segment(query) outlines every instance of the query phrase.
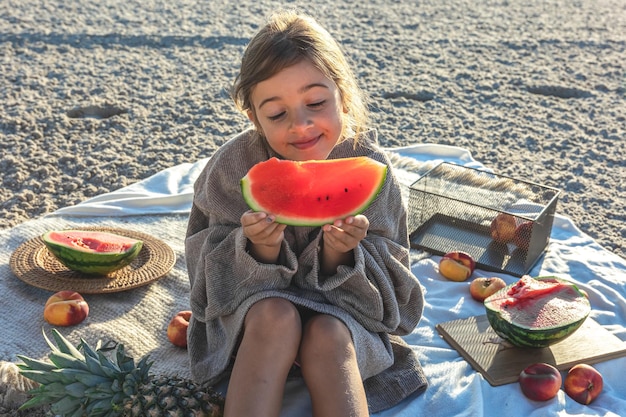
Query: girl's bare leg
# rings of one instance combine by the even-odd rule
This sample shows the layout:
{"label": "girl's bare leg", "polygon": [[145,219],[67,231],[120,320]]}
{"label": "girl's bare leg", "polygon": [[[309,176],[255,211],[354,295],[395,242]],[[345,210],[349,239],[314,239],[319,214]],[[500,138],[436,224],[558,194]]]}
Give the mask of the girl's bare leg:
{"label": "girl's bare leg", "polygon": [[356,355],[349,330],[339,319],[325,315],[317,315],[310,318],[305,324],[300,349],[300,360],[303,376],[311,395],[314,416],[333,417],[360,417],[369,415],[365,393],[357,363]]}
{"label": "girl's bare leg", "polygon": [[300,316],[295,306],[285,299],[269,298],[260,301],[250,308],[246,316],[244,332],[235,361],[226,396],[224,417],[255,416],[262,417],[279,416],[281,408],[286,378],[297,354],[302,331]]}

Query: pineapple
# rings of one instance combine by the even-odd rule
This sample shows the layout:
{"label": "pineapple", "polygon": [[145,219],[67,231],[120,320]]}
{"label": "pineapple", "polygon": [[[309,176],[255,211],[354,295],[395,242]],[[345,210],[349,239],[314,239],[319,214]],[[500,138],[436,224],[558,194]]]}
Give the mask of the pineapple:
{"label": "pineapple", "polygon": [[49,355],[50,363],[21,356],[17,356],[25,363],[17,365],[24,376],[40,384],[29,392],[32,397],[19,408],[24,409],[44,405],[50,405],[50,410],[56,415],[67,417],[107,417],[126,416],[130,417],[165,416],[199,416],[212,417],[221,416],[223,411],[223,398],[206,386],[197,385],[186,379],[150,375],[149,370],[152,364],[146,356],[136,364],[132,357],[126,355],[122,344],[111,343],[101,347],[99,342],[95,349],[91,347],[83,340],[76,348],[56,330],[51,330],[57,346],[54,346],[44,333],[45,338],[52,351]]}

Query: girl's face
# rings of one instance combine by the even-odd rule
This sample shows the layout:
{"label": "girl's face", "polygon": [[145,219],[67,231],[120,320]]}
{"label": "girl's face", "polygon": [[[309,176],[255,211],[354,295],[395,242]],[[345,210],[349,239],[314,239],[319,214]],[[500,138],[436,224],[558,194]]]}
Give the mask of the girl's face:
{"label": "girl's face", "polygon": [[254,111],[249,111],[248,116],[262,131],[272,149],[286,159],[299,161],[316,159],[321,160],[326,159],[339,140],[342,132],[343,122],[342,116],[343,108],[340,93],[335,83],[326,77],[306,59],[301,62],[286,68],[270,78],[259,83],[252,89],[251,100]]}

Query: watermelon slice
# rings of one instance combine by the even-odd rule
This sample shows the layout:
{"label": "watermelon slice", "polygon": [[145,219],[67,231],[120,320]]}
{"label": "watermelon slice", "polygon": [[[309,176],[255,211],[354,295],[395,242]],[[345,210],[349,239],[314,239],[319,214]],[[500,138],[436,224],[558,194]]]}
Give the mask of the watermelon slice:
{"label": "watermelon slice", "polygon": [[581,292],[576,285],[568,281],[555,277],[542,277],[532,278],[528,276],[524,276],[516,283],[506,287],[484,300],[488,320],[496,334],[505,339],[515,346],[526,347],[545,347],[565,339],[581,326],[591,311],[590,303],[586,295]]}
{"label": "watermelon slice", "polygon": [[319,226],[363,212],[375,199],[384,183],[387,172],[387,165],[366,157],[353,157],[340,159],[324,160],[294,161],[271,158],[252,167],[241,181],[241,186],[244,199],[252,210],[265,212],[275,216],[275,221],[283,224],[299,226]]}
{"label": "watermelon slice", "polygon": [[69,269],[87,274],[104,275],[122,268],[132,262],[137,256],[143,246],[142,241],[107,232],[80,230],[64,230],[60,231],[50,231],[41,236],[46,247],[56,258],[60,262]]}

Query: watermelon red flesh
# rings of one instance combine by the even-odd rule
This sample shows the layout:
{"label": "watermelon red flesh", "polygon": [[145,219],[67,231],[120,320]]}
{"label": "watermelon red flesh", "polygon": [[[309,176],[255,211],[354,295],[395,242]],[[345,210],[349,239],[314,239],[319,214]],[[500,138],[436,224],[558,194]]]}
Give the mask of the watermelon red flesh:
{"label": "watermelon red flesh", "polygon": [[386,165],[367,157],[355,157],[331,160],[293,161],[272,158],[253,166],[241,181],[242,191],[244,198],[251,209],[275,215],[277,222],[291,225],[316,226],[331,223],[335,220],[358,214],[367,208],[376,197],[385,181],[387,170]]}
{"label": "watermelon red flesh", "polygon": [[[572,284],[557,280],[552,278],[534,279],[528,276],[524,276],[506,291],[506,296],[499,301],[501,306],[509,310],[516,307],[520,310],[542,312],[541,305],[544,302],[549,301],[555,304],[559,304],[560,296],[560,291],[565,290],[572,289]],[[538,320],[545,320],[547,317],[534,317]]]}
{"label": "watermelon red flesh", "polygon": [[544,347],[557,342],[572,334],[584,321],[590,312],[591,308],[587,297],[582,294],[573,283],[553,277],[540,277],[535,279],[528,277],[523,277],[520,281],[503,289],[485,300],[485,305],[489,322],[495,332],[515,345],[529,347]]}
{"label": "watermelon red flesh", "polygon": [[119,269],[131,263],[137,256],[141,250],[143,245],[141,241],[112,233],[83,230],[64,230],[62,231],[49,231],[42,236],[42,240],[50,252],[64,265],[69,269],[88,274],[104,275]]}
{"label": "watermelon red flesh", "polygon": [[69,231],[52,231],[47,234],[48,241],[53,241],[57,243],[66,245],[80,251],[104,253],[123,253],[129,250],[137,241],[137,240],[110,233],[93,231],[71,230]]}

